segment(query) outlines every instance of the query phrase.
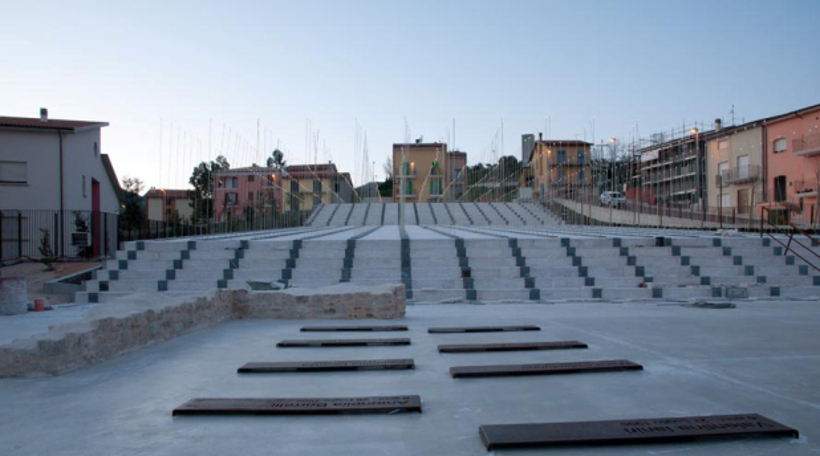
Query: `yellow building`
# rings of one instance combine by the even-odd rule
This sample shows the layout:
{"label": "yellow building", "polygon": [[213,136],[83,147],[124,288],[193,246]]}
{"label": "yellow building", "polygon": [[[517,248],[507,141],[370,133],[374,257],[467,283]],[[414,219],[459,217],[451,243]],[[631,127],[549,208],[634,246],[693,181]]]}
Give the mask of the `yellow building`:
{"label": "yellow building", "polygon": [[416,202],[439,201],[443,200],[447,177],[446,163],[447,145],[443,143],[418,143],[394,144],[392,157],[394,182],[393,188],[394,202],[399,202],[403,196],[406,202]]}
{"label": "yellow building", "polygon": [[339,173],[334,163],[327,164],[307,165],[295,165],[286,167],[282,177],[283,211],[311,211],[317,204],[330,203],[347,203],[354,202],[355,195],[350,175],[349,173]]}
{"label": "yellow building", "polygon": [[530,172],[532,177],[529,183],[532,187],[535,197],[543,197],[549,194],[567,196],[578,189],[588,187],[592,184],[592,176],[590,176],[590,163],[591,143],[575,140],[543,140],[539,133],[539,140],[535,143],[529,156]]}

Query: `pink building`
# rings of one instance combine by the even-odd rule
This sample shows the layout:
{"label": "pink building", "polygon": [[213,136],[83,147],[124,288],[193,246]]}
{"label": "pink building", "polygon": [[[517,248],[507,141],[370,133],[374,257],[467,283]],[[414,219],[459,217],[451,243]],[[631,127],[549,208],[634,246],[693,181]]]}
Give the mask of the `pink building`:
{"label": "pink building", "polygon": [[764,197],[764,206],[774,209],[789,209],[795,221],[815,225],[820,219],[818,212],[818,184],[820,176],[820,104],[763,120],[765,125],[763,153],[765,174]]}
{"label": "pink building", "polygon": [[217,171],[214,176],[214,219],[218,221],[225,221],[229,215],[233,217],[242,217],[251,214],[255,216],[262,216],[281,211],[282,202],[281,171],[274,168],[254,166],[249,167]]}

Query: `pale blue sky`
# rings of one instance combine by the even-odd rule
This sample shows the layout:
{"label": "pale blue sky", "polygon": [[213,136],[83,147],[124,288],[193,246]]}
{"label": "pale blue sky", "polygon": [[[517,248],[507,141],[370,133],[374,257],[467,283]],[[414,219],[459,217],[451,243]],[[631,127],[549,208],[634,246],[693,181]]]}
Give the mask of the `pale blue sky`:
{"label": "pale blue sky", "polygon": [[[424,136],[425,140],[447,140],[456,119],[456,145],[469,153],[470,162],[486,162],[501,151],[500,124],[504,120],[503,152],[520,156],[520,134],[543,131],[546,117],[551,119],[552,139],[590,138],[593,117],[596,140],[613,136],[628,142],[638,128],[642,136],[693,121],[711,123],[717,116],[728,120],[733,103],[737,117],[750,120],[820,103],[819,0],[755,1],[382,1],[181,2],[8,2],[0,7],[0,115],[37,116],[39,106],[48,107],[53,118],[105,120],[112,124],[103,133],[103,151],[111,156],[118,174],[139,177],[150,186],[184,187],[193,164],[223,151],[235,167],[262,161],[279,138],[289,163],[304,163],[314,156],[305,154],[306,118],[319,133],[319,161],[331,158],[358,181],[362,162],[353,152],[356,121],[367,134],[369,159],[376,162],[377,177],[393,143],[405,139],[405,117],[412,137]],[[261,122],[263,151],[256,153],[257,118]],[[160,118],[164,127],[160,151]],[[175,136],[169,145],[170,122]]]}

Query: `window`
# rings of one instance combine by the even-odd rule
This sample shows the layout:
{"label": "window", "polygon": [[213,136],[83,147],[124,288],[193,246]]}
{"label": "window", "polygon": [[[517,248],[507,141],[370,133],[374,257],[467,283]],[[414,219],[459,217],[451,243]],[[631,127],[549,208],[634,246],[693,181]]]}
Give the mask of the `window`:
{"label": "window", "polygon": [[565,164],[566,162],[566,150],[558,150],[557,153],[557,163],[560,164]]}
{"label": "window", "polygon": [[248,192],[248,202],[251,203],[253,202],[253,192]]}
{"label": "window", "polygon": [[0,161],[0,183],[4,183],[27,184],[27,162],[22,162]]}
{"label": "window", "polygon": [[722,141],[718,141],[718,148],[719,150],[723,150],[728,149],[729,145],[729,141],[727,140],[720,140]]}
{"label": "window", "polygon": [[441,195],[442,193],[442,182],[439,180],[435,180],[430,182],[430,194],[433,195]]}
{"label": "window", "polygon": [[580,185],[584,185],[585,183],[585,175],[584,170],[580,170],[578,173],[578,182]]}
{"label": "window", "polygon": [[413,181],[406,181],[405,184],[405,190],[404,195],[407,196],[412,196],[413,194]]}
{"label": "window", "polygon": [[775,202],[781,202],[786,200],[786,176],[782,175],[774,178],[774,198]]}
{"label": "window", "polygon": [[82,177],[82,194],[84,198],[87,198],[86,183],[86,177],[84,174]]}
{"label": "window", "polygon": [[774,141],[774,153],[778,153],[785,152],[787,149],[787,139],[785,138],[780,138]]}
{"label": "window", "polygon": [[94,158],[97,158],[98,156],[98,143],[96,142],[94,142],[93,146],[93,150]]}
{"label": "window", "polygon": [[341,183],[337,181],[334,184],[334,191],[337,195],[338,194],[341,192]]}
{"label": "window", "polygon": [[749,178],[749,155],[744,155],[737,158],[738,172],[738,178]]}
{"label": "window", "polygon": [[729,177],[729,166],[728,162],[722,162],[718,163],[718,174],[721,178],[721,182]]}
{"label": "window", "polygon": [[252,175],[248,175],[247,178],[247,182],[254,182],[254,177],[256,176]]}
{"label": "window", "polygon": [[321,180],[314,180],[313,183],[313,192],[316,193],[320,193],[322,190],[322,184]]}
{"label": "window", "polygon": [[296,180],[292,180],[290,185],[291,193],[297,193],[299,190],[299,182]]}
{"label": "window", "polygon": [[237,193],[226,193],[225,196],[225,205],[229,205],[228,206],[237,204]]}
{"label": "window", "polygon": [[584,165],[585,163],[585,151],[582,149],[578,149],[576,152],[576,164],[580,165]]}
{"label": "window", "polygon": [[431,175],[438,176],[436,175],[440,175],[439,166],[438,162],[437,161],[433,161],[435,162],[432,162],[431,171]]}

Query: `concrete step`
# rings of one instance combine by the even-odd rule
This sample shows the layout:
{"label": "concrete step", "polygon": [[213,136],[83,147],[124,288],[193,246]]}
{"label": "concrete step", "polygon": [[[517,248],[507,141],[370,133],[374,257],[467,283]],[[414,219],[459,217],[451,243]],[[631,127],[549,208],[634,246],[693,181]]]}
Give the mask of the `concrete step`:
{"label": "concrete step", "polygon": [[466,292],[462,289],[418,289],[420,290],[413,289],[412,294],[412,301],[417,302],[427,302],[436,303],[444,301],[459,300],[457,301],[466,302]]}
{"label": "concrete step", "polygon": [[447,279],[420,279],[412,278],[411,283],[413,290],[426,289],[444,289],[448,290],[459,289],[463,289],[463,281],[461,278]]}
{"label": "concrete step", "polygon": [[354,279],[364,278],[369,279],[381,279],[379,280],[391,279],[401,281],[402,272],[400,267],[376,269],[359,269],[354,267],[351,272],[351,280]]}
{"label": "concrete step", "polygon": [[530,299],[531,293],[529,289],[476,289],[476,298],[480,301],[490,302],[497,301],[529,301]]}

